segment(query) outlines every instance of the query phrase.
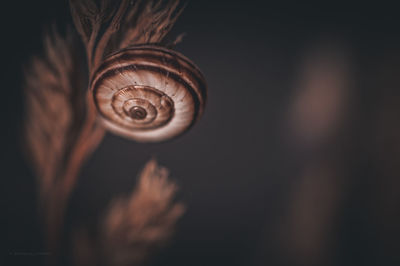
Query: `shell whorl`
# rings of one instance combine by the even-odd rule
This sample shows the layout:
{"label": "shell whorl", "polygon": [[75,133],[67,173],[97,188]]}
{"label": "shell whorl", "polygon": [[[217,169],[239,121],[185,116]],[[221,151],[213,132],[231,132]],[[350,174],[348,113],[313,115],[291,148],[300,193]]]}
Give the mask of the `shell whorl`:
{"label": "shell whorl", "polygon": [[153,45],[138,45],[117,52],[107,57],[94,74],[91,83],[91,90],[93,94],[93,98],[101,120],[108,129],[117,134],[134,139],[141,142],[153,142],[166,140],[181,134],[190,128],[203,113],[206,97],[206,84],[203,76],[198,68],[188,59],[179,53],[165,48]]}

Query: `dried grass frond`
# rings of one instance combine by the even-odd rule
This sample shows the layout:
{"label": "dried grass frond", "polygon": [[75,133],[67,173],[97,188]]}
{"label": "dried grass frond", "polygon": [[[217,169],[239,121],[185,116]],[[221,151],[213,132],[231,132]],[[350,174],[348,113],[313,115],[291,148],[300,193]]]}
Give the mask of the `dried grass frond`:
{"label": "dried grass frond", "polygon": [[62,166],[68,153],[68,146],[71,142],[70,138],[74,135],[73,132],[79,127],[74,120],[76,116],[82,116],[86,113],[84,108],[85,100],[85,89],[84,80],[79,71],[82,67],[78,58],[73,36],[71,31],[67,31],[67,35],[65,39],[54,29],[46,34],[44,39],[45,53],[43,56],[39,56],[33,57],[30,63],[25,69],[25,90],[26,102],[25,129],[26,151],[41,182],[41,187],[47,190]]}
{"label": "dried grass frond", "polygon": [[139,0],[135,1],[121,0],[116,5],[115,1],[107,0],[102,0],[99,4],[94,0],[70,0],[71,12],[77,30],[81,36],[87,52],[89,71],[91,75],[100,64],[104,56],[117,50],[126,48],[132,45],[150,43],[161,43],[166,35],[170,30],[183,10],[183,7],[179,8],[179,0],[163,0],[145,1]]}
{"label": "dried grass frond", "polygon": [[25,152],[29,158],[38,180],[40,201],[42,214],[44,220],[49,248],[56,250],[62,228],[64,212],[69,195],[76,181],[81,166],[90,153],[97,145],[103,137],[104,129],[98,126],[96,122],[96,112],[94,107],[87,96],[87,77],[85,73],[78,40],[71,30],[67,30],[66,37],[61,36],[54,28],[44,36],[44,54],[40,56],[34,56],[25,69],[25,82],[24,87],[26,102],[24,129]]}
{"label": "dried grass frond", "polygon": [[179,1],[173,0],[166,1],[146,1],[142,3],[144,1],[137,1],[133,4],[133,8],[129,10],[121,26],[121,30],[124,34],[121,36],[116,36],[118,43],[118,48],[121,49],[137,44],[154,43],[161,43],[166,35],[171,29],[182,12],[185,6],[179,8]]}
{"label": "dried grass frond", "polygon": [[106,213],[104,222],[101,226],[101,233],[104,252],[109,265],[136,265],[147,257],[149,253],[169,239],[174,230],[175,225],[177,221],[182,215],[184,211],[184,206],[180,203],[174,203],[173,201],[177,188],[176,184],[168,180],[168,169],[158,166],[155,160],[151,160],[144,168],[141,174],[136,188],[130,196],[114,201]]}

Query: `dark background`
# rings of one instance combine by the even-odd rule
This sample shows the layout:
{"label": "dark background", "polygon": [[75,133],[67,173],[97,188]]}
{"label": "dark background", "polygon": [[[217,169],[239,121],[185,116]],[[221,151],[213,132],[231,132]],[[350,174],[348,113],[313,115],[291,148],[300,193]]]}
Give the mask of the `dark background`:
{"label": "dark background", "polygon": [[[377,2],[373,4],[348,2],[344,3],[289,3],[234,1],[195,1],[191,0],[173,30],[173,36],[186,31],[184,41],[175,48],[191,59],[202,69],[208,84],[208,100],[204,116],[189,132],[174,140],[159,144],[140,144],[109,134],[83,168],[68,209],[67,226],[97,216],[113,196],[130,192],[134,186],[137,174],[146,162],[153,156],[170,169],[172,179],[181,187],[178,199],[186,204],[187,210],[170,245],[152,258],[152,265],[297,265],[299,261],[281,245],[279,230],[284,230],[284,222],[298,178],[296,158],[287,147],[283,126],[293,88],[295,72],[302,54],[314,42],[331,38],[345,44],[349,48],[355,69],[355,105],[354,120],[349,129],[349,141],[345,143],[350,181],[346,188],[334,224],[335,243],[329,246],[329,256],[324,256],[317,264],[328,265],[398,265],[400,246],[398,239],[400,225],[388,230],[379,220],[398,221],[399,202],[396,196],[400,190],[393,179],[381,186],[382,175],[376,165],[374,149],[365,148],[375,137],[370,133],[374,110],[383,104],[376,100],[382,87],[372,85],[381,68],[377,62],[385,64],[384,58],[397,58],[400,50],[400,19],[396,7]],[[1,178],[2,226],[0,239],[4,265],[39,265],[43,260],[42,256],[15,255],[16,252],[45,252],[36,206],[35,180],[32,172],[24,160],[19,139],[23,114],[22,67],[32,55],[40,52],[43,30],[54,22],[62,28],[71,22],[67,1],[42,1],[9,1],[1,4],[2,30],[1,34],[2,96],[2,148],[4,155]],[[371,196],[379,184],[380,193],[386,194],[389,186],[394,196],[393,212],[384,217],[377,216],[374,210],[384,208],[387,203],[375,202]],[[396,80],[399,64],[390,67]],[[395,80],[394,89],[388,92],[398,96]]]}

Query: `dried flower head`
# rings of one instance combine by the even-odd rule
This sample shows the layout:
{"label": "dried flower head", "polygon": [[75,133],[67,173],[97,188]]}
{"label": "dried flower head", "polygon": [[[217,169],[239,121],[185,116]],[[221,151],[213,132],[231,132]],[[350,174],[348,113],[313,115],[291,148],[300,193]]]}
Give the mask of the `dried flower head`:
{"label": "dried flower head", "polygon": [[141,174],[139,182],[136,189],[129,197],[116,200],[109,209],[101,229],[104,246],[104,251],[109,261],[110,265],[134,265],[138,262],[143,260],[152,250],[165,242],[171,235],[178,219],[183,214],[184,208],[181,203],[173,203],[173,198],[177,189],[177,185],[168,180],[168,169],[158,166],[155,160],[152,160],[146,164]]}
{"label": "dried flower head", "polygon": [[[170,237],[174,231],[177,220],[181,217],[184,211],[184,206],[180,203],[174,203],[173,201],[177,188],[176,184],[168,180],[168,170],[158,165],[155,160],[150,160],[146,165],[140,175],[137,186],[133,192],[128,196],[113,201],[105,214],[104,219],[99,226],[99,231],[95,239],[91,239],[86,231],[82,230],[76,235],[75,242],[75,252],[76,260],[78,265],[97,265],[96,263],[102,263],[105,265],[141,265],[150,254],[165,243]],[[93,262],[97,260],[101,260],[101,262]]]}

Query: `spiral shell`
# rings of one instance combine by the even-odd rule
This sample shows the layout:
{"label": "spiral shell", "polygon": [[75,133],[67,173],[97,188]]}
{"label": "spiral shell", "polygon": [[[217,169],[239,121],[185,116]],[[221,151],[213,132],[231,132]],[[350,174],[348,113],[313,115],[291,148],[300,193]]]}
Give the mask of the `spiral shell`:
{"label": "spiral shell", "polygon": [[91,82],[91,90],[93,94],[93,98],[102,122],[108,129],[117,134],[125,136],[141,142],[153,142],[166,140],[174,137],[188,130],[197,120],[203,112],[206,98],[206,86],[204,78],[199,69],[188,59],[179,53],[165,48],[153,45],[138,45],[119,51],[106,58],[95,73]]}

